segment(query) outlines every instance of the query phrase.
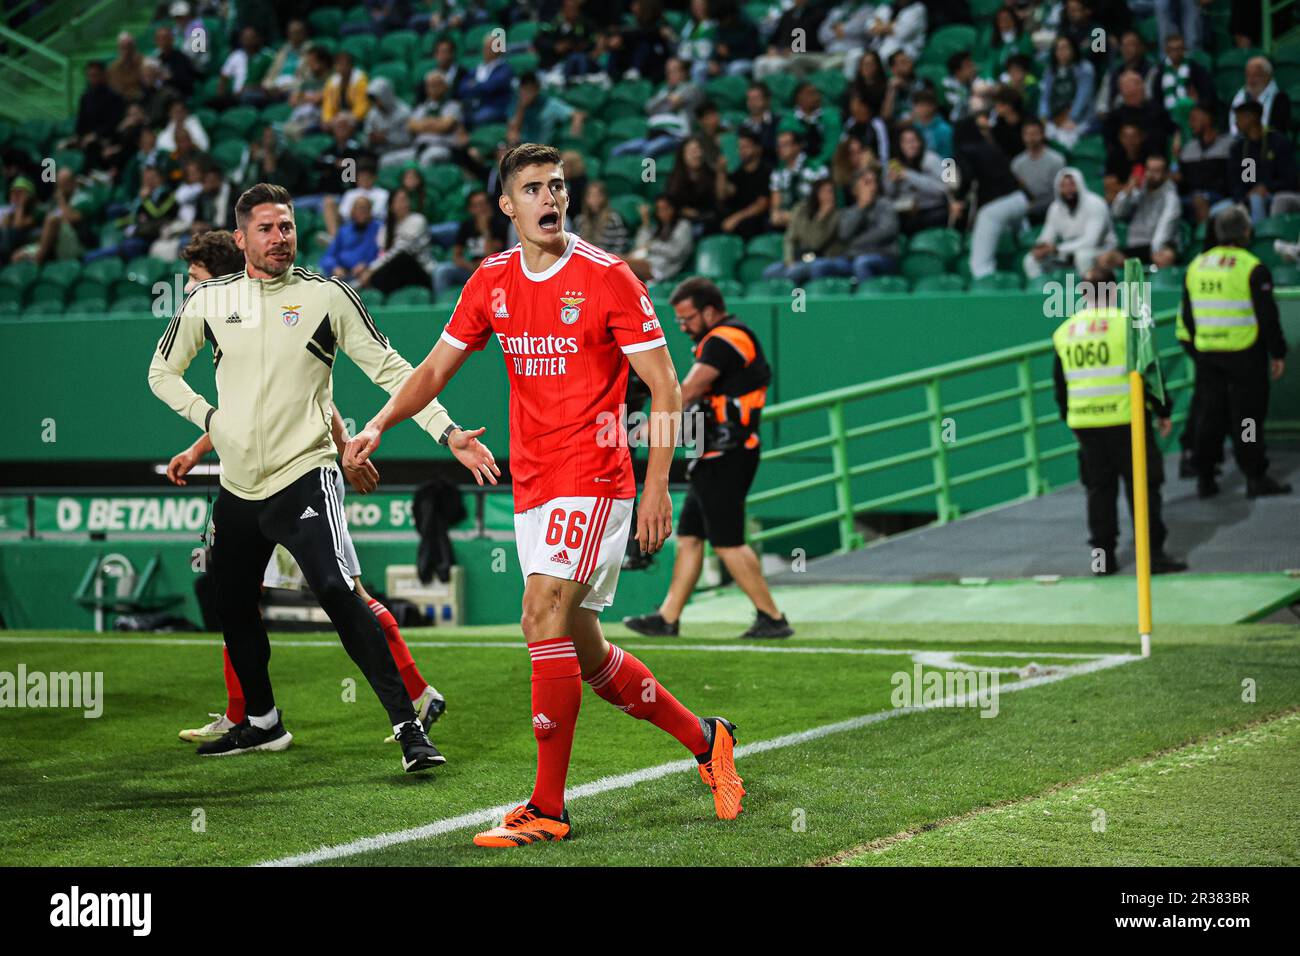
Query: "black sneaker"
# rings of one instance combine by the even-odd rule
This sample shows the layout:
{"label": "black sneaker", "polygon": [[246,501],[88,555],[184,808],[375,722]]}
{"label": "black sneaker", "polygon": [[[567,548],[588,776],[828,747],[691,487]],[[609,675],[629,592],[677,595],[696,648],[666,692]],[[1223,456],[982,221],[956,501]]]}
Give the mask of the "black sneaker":
{"label": "black sneaker", "polygon": [[1220,492],[1219,485],[1213,476],[1208,476],[1201,474],[1197,480],[1197,492],[1198,498],[1205,499],[1211,498],[1217,496]]}
{"label": "black sneaker", "polygon": [[622,623],[631,630],[637,633],[648,636],[669,636],[676,637],[679,633],[679,622],[668,623],[658,612],[650,614],[624,618]]}
{"label": "black sneaker", "polygon": [[1187,563],[1162,553],[1152,557],[1151,568],[1151,574],[1162,574],[1179,573],[1188,569]]}
{"label": "black sneaker", "polygon": [[235,755],[257,751],[279,752],[288,748],[293,740],[292,736],[283,726],[282,713],[277,716],[277,723],[271,728],[265,730],[252,725],[247,717],[216,740],[201,744],[195,752],[202,756],[218,756]]}
{"label": "black sneaker", "polygon": [[401,745],[403,753],[402,764],[404,771],[412,773],[444,764],[447,760],[433,745],[418,721],[412,720],[402,725],[397,735],[397,742]]}
{"label": "black sneaker", "polygon": [[758,610],[754,624],[745,632],[741,636],[745,638],[756,638],[763,639],[786,638],[792,636],[794,632],[784,615],[779,618],[774,618]]}
{"label": "black sneaker", "polygon": [[1261,497],[1290,494],[1292,490],[1291,484],[1281,483],[1270,476],[1265,475],[1258,479],[1249,479],[1247,483],[1247,496],[1252,499]]}

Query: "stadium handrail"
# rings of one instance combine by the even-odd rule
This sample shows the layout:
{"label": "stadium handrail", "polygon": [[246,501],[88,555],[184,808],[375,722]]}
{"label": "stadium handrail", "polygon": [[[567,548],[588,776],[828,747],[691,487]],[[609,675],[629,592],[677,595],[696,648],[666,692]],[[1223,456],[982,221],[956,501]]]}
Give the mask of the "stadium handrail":
{"label": "stadium handrail", "polygon": [[[834,486],[835,508],[785,523],[766,524],[748,536],[756,544],[786,535],[832,524],[838,527],[838,552],[852,551],[866,543],[855,527],[856,515],[933,494],[938,523],[943,524],[958,516],[952,502],[953,488],[1008,472],[1024,470],[1027,493],[1014,501],[1036,497],[1045,491],[1043,463],[1076,451],[1075,440],[1046,450],[1040,447],[1038,429],[1061,421],[1055,409],[1039,416],[1034,410],[1037,393],[1054,388],[1052,380],[1034,380],[1029,362],[1053,351],[1051,340],[1007,349],[769,405],[762,412],[764,424],[818,412],[826,413],[829,430],[823,436],[765,448],[763,459],[766,463],[819,449],[830,448],[832,468],[828,473],[751,493],[746,502],[754,507],[820,487]],[[851,440],[917,424],[928,424],[929,443],[925,446],[882,459],[853,464],[847,446]],[[857,401],[920,386],[925,390],[925,409],[860,426],[846,426],[845,407]],[[932,463],[933,481],[895,493],[854,502],[852,479],[921,461]],[[950,414],[1015,401],[1019,406],[1020,421],[949,442],[942,441],[943,419]],[[1017,434],[1023,438],[1023,454],[1013,460],[953,475],[948,458],[952,451]],[[1015,367],[1016,385],[946,405],[942,399],[941,384],[957,376],[1001,367]],[[1190,371],[1165,381],[1166,391],[1175,396],[1193,384]],[[1153,316],[1157,328],[1173,323],[1177,309],[1168,309]],[[1180,345],[1157,350],[1163,367],[1167,359],[1183,357]],[[1299,288],[1276,290],[1278,299],[1300,299]],[[1186,420],[1186,412],[1178,412],[1171,418],[1176,425]]]}
{"label": "stadium handrail", "polygon": [[72,60],[63,54],[6,26],[0,25],[0,39],[23,49],[53,65],[49,71],[30,66],[21,60],[9,55],[0,57],[0,66],[19,75],[30,82],[51,92],[62,95],[64,107],[68,115],[74,114]]}
{"label": "stadium handrail", "polygon": [[1289,30],[1280,38],[1274,36],[1273,19],[1275,15],[1293,4],[1297,0],[1261,0],[1262,4],[1261,31],[1261,48],[1270,56],[1276,52],[1275,47],[1279,40],[1288,38],[1296,33],[1296,29]]}

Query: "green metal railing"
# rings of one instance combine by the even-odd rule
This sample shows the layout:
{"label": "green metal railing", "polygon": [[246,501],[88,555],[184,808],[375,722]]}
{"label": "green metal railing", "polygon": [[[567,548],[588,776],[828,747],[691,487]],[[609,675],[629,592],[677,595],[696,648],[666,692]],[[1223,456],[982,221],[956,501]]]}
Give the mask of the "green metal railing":
{"label": "green metal railing", "polygon": [[5,75],[6,94],[12,92],[21,94],[31,90],[24,91],[8,82],[8,74],[14,74],[36,87],[59,96],[65,115],[71,115],[75,112],[73,89],[72,62],[70,58],[46,45],[4,26],[0,26],[0,39],[23,51],[25,55],[0,57],[0,75]]}
{"label": "green metal railing", "polygon": [[[765,464],[829,448],[832,469],[827,473],[750,494],[747,501],[752,507],[830,485],[834,489],[835,508],[785,523],[767,525],[749,536],[754,543],[833,524],[837,527],[840,552],[863,546],[863,538],[855,529],[856,515],[932,496],[939,524],[956,518],[953,490],[991,477],[1017,471],[1024,472],[1025,498],[1038,496],[1046,489],[1043,464],[1076,451],[1076,441],[1049,448],[1041,447],[1039,429],[1061,422],[1057,410],[1038,415],[1036,396],[1053,388],[1052,379],[1036,380],[1030,362],[1053,352],[1051,341],[1001,351],[771,405],[763,410],[764,425],[801,416],[824,413],[829,427],[825,435],[764,449]],[[886,420],[853,427],[846,426],[846,408],[858,402],[917,387],[924,389],[924,408]],[[854,501],[854,479],[927,460],[931,465],[931,481],[901,491]],[[920,447],[877,460],[854,462],[850,442],[919,424],[928,426],[928,441]],[[958,413],[1012,404],[1019,420],[953,441],[943,441],[944,419]],[[952,452],[1017,435],[1022,439],[1022,453],[1015,459],[955,474],[949,460]],[[978,396],[945,404],[942,385],[961,375],[999,369],[1013,370],[1016,384]],[[1190,386],[1192,378],[1187,371],[1166,381],[1166,390],[1174,396]],[[1161,361],[1184,356],[1179,345],[1159,350]],[[1155,316],[1157,328],[1173,323],[1175,312],[1170,310]],[[1173,420],[1181,423],[1186,414],[1178,413]]]}
{"label": "green metal railing", "polygon": [[1267,53],[1271,54],[1275,52],[1275,44],[1278,40],[1288,38],[1296,32],[1294,27],[1279,37],[1275,37],[1274,19],[1275,15],[1293,5],[1297,0],[1262,0],[1262,17],[1261,48]]}

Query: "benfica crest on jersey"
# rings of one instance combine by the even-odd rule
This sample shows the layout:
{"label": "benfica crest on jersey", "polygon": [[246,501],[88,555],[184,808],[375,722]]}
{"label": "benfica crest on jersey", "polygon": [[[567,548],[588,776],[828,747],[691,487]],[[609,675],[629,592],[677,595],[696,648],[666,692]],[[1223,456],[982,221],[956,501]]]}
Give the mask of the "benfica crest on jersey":
{"label": "benfica crest on jersey", "polygon": [[303,307],[300,305],[282,305],[282,319],[285,325],[289,327],[295,326],[298,322],[300,317],[299,310]]}
{"label": "benfica crest on jersey", "polygon": [[585,301],[585,297],[580,295],[570,294],[571,295],[561,296],[560,300],[564,305],[560,312],[560,318],[563,323],[569,325],[575,324],[580,317],[580,304]]}

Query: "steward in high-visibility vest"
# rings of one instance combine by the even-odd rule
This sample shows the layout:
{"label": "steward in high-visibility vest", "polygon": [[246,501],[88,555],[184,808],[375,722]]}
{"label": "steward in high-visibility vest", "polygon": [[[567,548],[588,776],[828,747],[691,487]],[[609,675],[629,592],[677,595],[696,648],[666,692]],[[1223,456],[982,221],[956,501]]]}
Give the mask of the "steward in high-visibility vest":
{"label": "steward in high-visibility vest", "polygon": [[[1122,479],[1131,514],[1132,508],[1131,404],[1127,369],[1128,319],[1123,309],[1097,307],[1080,310],[1061,324],[1052,337],[1055,350],[1054,376],[1056,399],[1060,412],[1079,442],[1080,479],[1086,492],[1092,573],[1101,576],[1115,573],[1119,567],[1116,551],[1119,532],[1116,496]],[[1153,574],[1184,570],[1187,566],[1163,553],[1167,532],[1161,513],[1162,460],[1147,416],[1147,477]],[[1155,406],[1163,434],[1168,435],[1170,410],[1167,404]]]}
{"label": "steward in high-visibility vest", "polygon": [[1252,231],[1249,215],[1239,207],[1229,207],[1215,216],[1214,227],[1219,244],[1197,256],[1187,269],[1181,313],[1196,359],[1196,373],[1200,398],[1193,459],[1198,473],[1198,494],[1205,499],[1219,492],[1214,470],[1215,459],[1226,433],[1232,440],[1236,462],[1246,478],[1248,497],[1290,493],[1291,487],[1270,477],[1263,435],[1271,380],[1281,376],[1288,347],[1282,332],[1270,271],[1248,248]]}

